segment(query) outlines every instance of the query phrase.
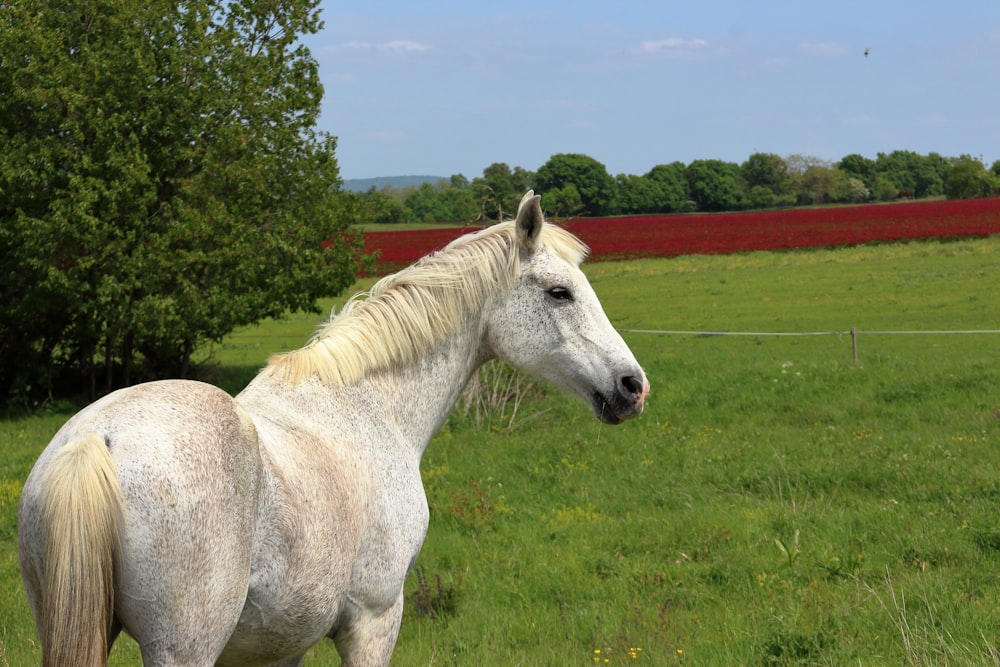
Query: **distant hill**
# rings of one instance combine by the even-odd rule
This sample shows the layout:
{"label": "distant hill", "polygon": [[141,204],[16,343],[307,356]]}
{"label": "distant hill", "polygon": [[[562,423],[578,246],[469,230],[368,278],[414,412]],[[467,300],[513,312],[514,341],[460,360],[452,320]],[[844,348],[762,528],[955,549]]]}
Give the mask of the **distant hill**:
{"label": "distant hill", "polygon": [[343,189],[356,192],[365,192],[374,187],[379,190],[388,185],[396,189],[402,189],[406,187],[417,187],[426,182],[434,184],[443,179],[447,181],[447,177],[424,175],[412,175],[408,176],[402,176],[382,177],[358,179],[345,179],[343,183]]}

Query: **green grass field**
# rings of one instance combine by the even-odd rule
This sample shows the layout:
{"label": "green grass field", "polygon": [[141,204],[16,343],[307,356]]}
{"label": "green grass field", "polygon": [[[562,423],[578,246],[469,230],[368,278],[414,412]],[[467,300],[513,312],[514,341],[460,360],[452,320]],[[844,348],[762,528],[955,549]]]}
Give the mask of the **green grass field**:
{"label": "green grass field", "polygon": [[[848,335],[793,337],[624,334],[650,376],[652,391],[645,415],[618,428],[599,425],[584,404],[520,378],[521,401],[512,424],[509,404],[480,416],[457,409],[426,452],[423,469],[432,522],[422,554],[407,584],[407,607],[393,665],[971,665],[1000,663],[1000,334],[930,335],[866,335],[866,331],[1000,329],[1000,237],[981,240],[596,264],[586,268],[614,323],[622,329],[705,331],[808,332],[860,331],[856,364]],[[38,664],[37,644],[16,566],[16,501],[32,461],[69,412],[52,412],[0,422],[0,665]],[[271,352],[303,344],[320,319],[307,314],[238,332],[212,351],[218,364],[211,377],[229,390],[238,389]],[[134,646],[120,639],[112,665],[139,664]],[[312,650],[306,665],[338,664],[331,645]]]}

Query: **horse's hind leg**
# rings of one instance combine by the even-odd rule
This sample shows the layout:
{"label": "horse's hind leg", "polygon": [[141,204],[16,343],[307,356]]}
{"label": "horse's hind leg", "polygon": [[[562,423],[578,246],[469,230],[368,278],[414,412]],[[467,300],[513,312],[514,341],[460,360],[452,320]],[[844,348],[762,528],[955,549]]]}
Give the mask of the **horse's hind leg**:
{"label": "horse's hind leg", "polygon": [[252,424],[235,412],[198,421],[183,404],[176,412],[191,422],[169,427],[175,437],[157,442],[155,436],[138,427],[134,439],[119,440],[119,475],[128,508],[117,587],[116,612],[126,630],[139,642],[145,667],[212,666],[223,651],[240,618],[249,586],[257,492],[260,481],[260,459]]}
{"label": "horse's hind leg", "polygon": [[246,597],[250,571],[249,548],[242,554],[234,553],[232,535],[214,534],[219,543],[206,542],[202,548],[186,548],[174,551],[161,545],[159,552],[125,561],[115,608],[125,628],[137,640],[146,667],[211,667],[218,659],[238,622]]}
{"label": "horse's hind leg", "polygon": [[199,546],[187,544],[179,535],[173,538],[179,545],[173,548],[162,543],[138,557],[135,538],[125,542],[126,554],[115,609],[125,628],[139,643],[145,667],[211,667],[218,659],[238,622],[247,594],[250,567],[249,548],[221,529]]}
{"label": "horse's hind leg", "polygon": [[388,665],[394,648],[401,624],[403,605],[403,595],[401,590],[395,605],[378,616],[366,611],[362,611],[349,628],[343,629],[333,637],[342,659],[342,667],[383,667]]}
{"label": "horse's hind leg", "polygon": [[[227,509],[201,496],[199,509],[177,513],[172,508],[163,515],[147,514],[145,524],[154,526],[153,530],[130,530],[123,541],[123,556],[116,601],[116,611],[125,628],[139,643],[145,667],[210,667],[214,665],[236,627],[246,600],[250,574],[252,524],[248,517],[237,517],[237,507],[249,507],[236,502]],[[178,520],[180,515],[186,520],[182,527],[163,525]],[[219,495],[227,502],[240,499]]]}

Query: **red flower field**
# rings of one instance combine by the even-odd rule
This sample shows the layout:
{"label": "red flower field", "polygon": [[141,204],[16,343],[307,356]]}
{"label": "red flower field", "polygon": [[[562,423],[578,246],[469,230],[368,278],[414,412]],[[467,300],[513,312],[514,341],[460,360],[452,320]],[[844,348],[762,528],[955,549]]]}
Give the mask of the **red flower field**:
{"label": "red flower field", "polygon": [[[743,251],[842,246],[925,238],[951,238],[1000,234],[1000,199],[940,200],[823,208],[802,208],[756,212],[698,214],[648,215],[606,218],[582,218],[563,221],[562,225],[579,237],[591,248],[591,260],[602,261],[646,257],[669,257],[688,254],[723,254]],[[377,271],[382,273],[397,269],[444,245],[469,229],[457,227],[422,231],[369,232],[364,235],[366,252],[380,251]]]}

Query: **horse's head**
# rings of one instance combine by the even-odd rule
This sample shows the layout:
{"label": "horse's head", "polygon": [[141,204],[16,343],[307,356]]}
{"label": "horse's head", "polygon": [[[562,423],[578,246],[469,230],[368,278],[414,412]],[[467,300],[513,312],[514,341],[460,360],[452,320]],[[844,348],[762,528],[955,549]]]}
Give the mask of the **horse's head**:
{"label": "horse's head", "polygon": [[521,201],[514,224],[519,256],[519,269],[511,291],[492,313],[488,323],[488,339],[493,350],[500,358],[581,396],[591,404],[598,419],[608,424],[617,424],[642,412],[649,387],[645,374],[624,341],[609,321],[593,289],[578,266],[584,253],[565,250],[567,233],[559,237],[551,227],[546,230],[538,197],[529,191]]}

